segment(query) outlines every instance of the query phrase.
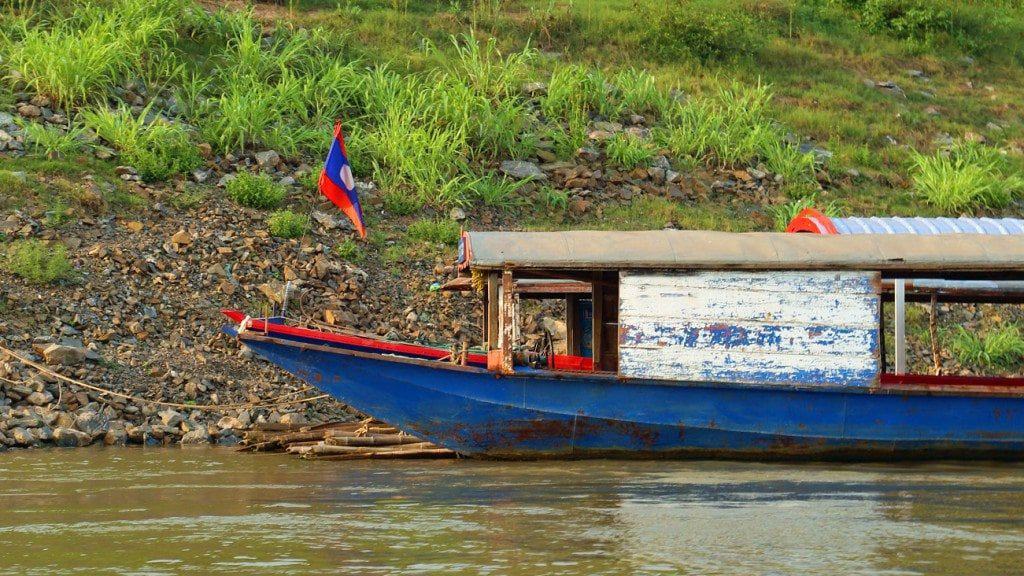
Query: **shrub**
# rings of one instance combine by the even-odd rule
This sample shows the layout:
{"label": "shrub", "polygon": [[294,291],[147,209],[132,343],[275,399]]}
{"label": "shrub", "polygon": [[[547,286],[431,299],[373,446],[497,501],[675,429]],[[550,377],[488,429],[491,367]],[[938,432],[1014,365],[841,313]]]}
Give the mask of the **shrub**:
{"label": "shrub", "polygon": [[264,209],[275,208],[282,203],[286,195],[286,191],[283,186],[275,183],[266,175],[256,175],[246,172],[240,172],[226,184],[226,190],[229,197],[236,202],[246,207]]}
{"label": "shrub", "polygon": [[976,145],[960,144],[947,151],[928,156],[915,152],[911,157],[914,190],[928,202],[946,212],[954,212],[981,208],[998,209],[1007,206],[1024,188],[1024,178],[1011,173],[1005,159],[996,151],[990,148]]}
{"label": "shrub", "polygon": [[434,220],[422,219],[416,221],[409,225],[407,232],[410,238],[414,240],[423,241],[447,245],[457,245],[461,234],[461,227],[457,222],[450,220]]}
{"label": "shrub", "polygon": [[274,236],[282,238],[297,238],[306,234],[309,224],[308,217],[297,214],[289,210],[273,212],[267,220],[267,222],[270,233]]}
{"label": "shrub", "polygon": [[705,61],[716,60],[726,60],[753,55],[759,51],[764,43],[764,32],[753,18],[738,5],[707,0],[668,0],[664,2],[651,2],[641,4],[642,19],[650,23],[645,34],[644,48],[654,56],[666,60],[689,56]]}
{"label": "shrub", "polygon": [[862,23],[869,29],[876,32],[887,32],[897,38],[921,44],[933,44],[938,34],[950,32],[952,23],[952,11],[934,0],[865,0],[862,10]]}
{"label": "shrub", "polygon": [[8,247],[6,257],[8,271],[34,284],[44,284],[71,278],[73,273],[73,268],[67,257],[66,248],[59,243],[49,247],[42,241],[32,239],[16,241]]}
{"label": "shrub", "polygon": [[623,133],[618,133],[606,141],[606,153],[609,159],[616,165],[628,170],[650,163],[653,155],[650,145],[639,137]]}
{"label": "shrub", "polygon": [[947,336],[948,346],[957,362],[966,367],[975,367],[988,370],[998,369],[1009,370],[1020,366],[1024,360],[1024,338],[1016,325],[1006,325],[985,333],[981,333],[970,331],[960,326]]}

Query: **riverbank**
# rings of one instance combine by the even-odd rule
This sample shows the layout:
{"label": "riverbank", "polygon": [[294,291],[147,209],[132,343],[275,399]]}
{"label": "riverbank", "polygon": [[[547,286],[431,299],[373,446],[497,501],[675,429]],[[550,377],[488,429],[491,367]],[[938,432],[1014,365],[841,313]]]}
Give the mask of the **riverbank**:
{"label": "riverbank", "polygon": [[[0,344],[63,375],[123,398],[72,385],[8,359],[0,361],[0,444],[19,447],[57,443],[73,445],[103,441],[109,433],[149,444],[201,441],[232,443],[253,422],[342,420],[349,411],[329,398],[254,409],[317,395],[297,380],[257,360],[220,332],[222,307],[259,315],[282,305],[285,283],[291,283],[289,317],[392,339],[458,346],[480,344],[480,310],[473,299],[436,290],[450,277],[460,229],[777,229],[804,205],[859,214],[1022,216],[1022,161],[1020,6],[988,0],[955,11],[945,1],[907,14],[848,3],[637,2],[361,2],[222,3],[62,0],[50,3],[20,3],[0,19]],[[988,374],[1020,371],[1018,313],[973,309],[967,317],[939,310],[939,363],[953,373],[972,362]],[[334,118],[344,117],[348,148],[370,233],[365,242],[314,186]],[[914,305],[907,332],[925,370],[932,364],[928,315]],[[944,169],[963,185],[947,195],[942,185]],[[534,313],[524,320],[523,334],[540,332]]]}

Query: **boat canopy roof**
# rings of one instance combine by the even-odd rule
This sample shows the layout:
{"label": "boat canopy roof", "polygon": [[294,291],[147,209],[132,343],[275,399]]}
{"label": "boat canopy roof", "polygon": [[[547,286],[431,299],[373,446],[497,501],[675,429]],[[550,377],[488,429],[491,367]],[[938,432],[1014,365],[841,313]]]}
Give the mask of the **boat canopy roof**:
{"label": "boat canopy roof", "polygon": [[465,232],[460,245],[460,267],[484,270],[510,269],[535,270],[614,270],[675,269],[711,270],[851,270],[916,272],[942,275],[963,272],[1006,272],[1016,275],[1024,273],[1024,236],[1000,236],[976,234],[940,235],[834,235],[663,230],[651,231]]}

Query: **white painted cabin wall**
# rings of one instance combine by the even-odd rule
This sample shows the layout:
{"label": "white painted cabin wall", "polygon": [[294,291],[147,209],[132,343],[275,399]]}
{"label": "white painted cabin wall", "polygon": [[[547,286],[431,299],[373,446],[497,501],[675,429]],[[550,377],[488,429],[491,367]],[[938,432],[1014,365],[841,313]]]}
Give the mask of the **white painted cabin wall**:
{"label": "white painted cabin wall", "polygon": [[867,386],[876,381],[879,368],[879,303],[877,274],[853,272],[709,272],[654,274],[621,273],[620,283],[620,352],[619,372],[627,377],[708,382],[737,382],[759,384],[844,385]]}

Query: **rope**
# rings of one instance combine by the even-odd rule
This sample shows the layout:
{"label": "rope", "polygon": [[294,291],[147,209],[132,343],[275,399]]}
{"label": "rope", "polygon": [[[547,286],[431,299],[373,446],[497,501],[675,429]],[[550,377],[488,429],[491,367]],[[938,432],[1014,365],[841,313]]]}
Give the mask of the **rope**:
{"label": "rope", "polygon": [[[43,373],[73,385],[95,391],[102,394],[107,394],[136,402],[186,409],[206,411],[222,411],[230,409],[253,408],[272,408],[313,401],[329,397],[328,393],[317,396],[284,402],[261,404],[257,405],[252,403],[216,405],[197,405],[151,400],[98,387],[63,375],[53,371],[46,367],[30,360],[0,345],[0,351]],[[308,390],[308,386],[297,391],[277,397],[282,398]]]}

